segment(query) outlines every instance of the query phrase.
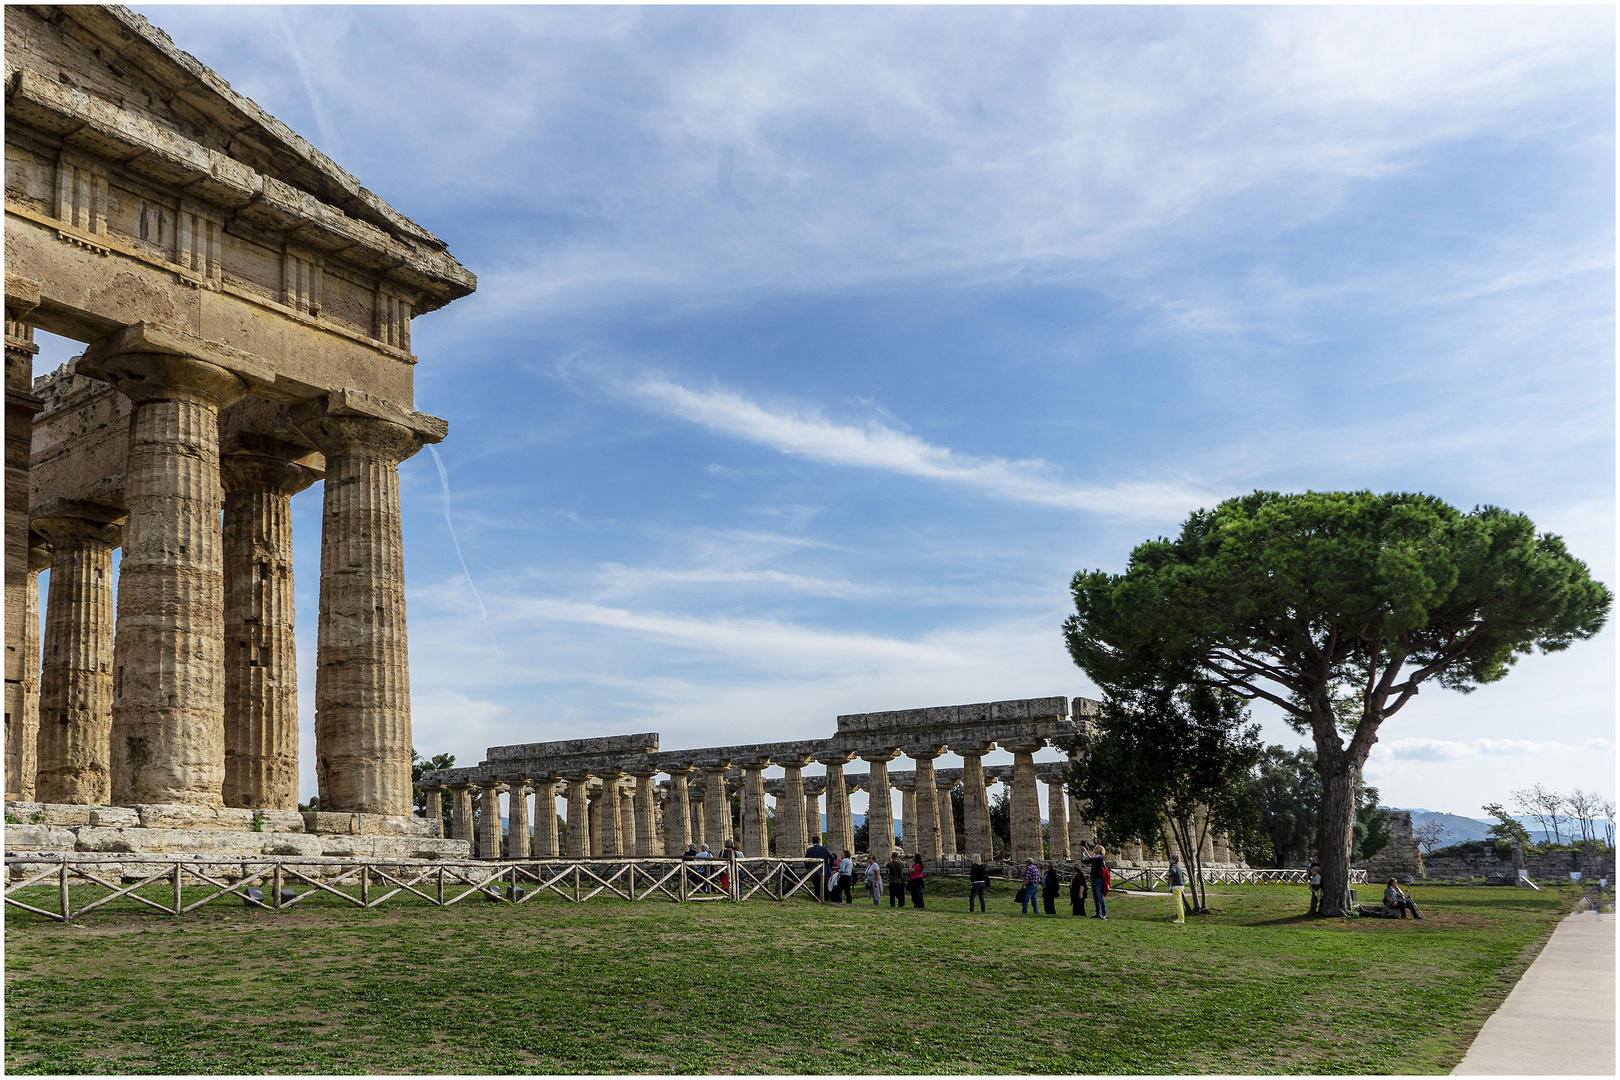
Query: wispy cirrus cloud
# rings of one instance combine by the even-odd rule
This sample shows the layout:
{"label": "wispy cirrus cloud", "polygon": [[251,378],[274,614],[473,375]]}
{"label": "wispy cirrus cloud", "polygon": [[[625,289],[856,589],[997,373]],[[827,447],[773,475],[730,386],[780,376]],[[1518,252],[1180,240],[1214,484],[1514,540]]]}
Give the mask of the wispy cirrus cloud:
{"label": "wispy cirrus cloud", "polygon": [[827,418],[818,407],[798,405],[770,407],[726,388],[694,389],[663,377],[651,376],[609,383],[610,390],[652,411],[697,423],[709,430],[820,463],[875,470],[971,490],[1000,500],[1101,514],[1124,519],[1174,519],[1221,497],[1209,487],[1186,482],[1132,482],[1101,486],[1067,483],[1052,476],[1056,470],[1045,461],[979,457],[934,444],[881,422],[843,423]]}
{"label": "wispy cirrus cloud", "polygon": [[1374,748],[1374,755],[1394,761],[1444,762],[1486,757],[1517,757],[1527,755],[1555,754],[1579,750],[1601,752],[1613,749],[1613,744],[1605,738],[1588,738],[1579,748],[1556,740],[1544,740],[1479,738],[1468,742],[1418,737],[1383,742]]}

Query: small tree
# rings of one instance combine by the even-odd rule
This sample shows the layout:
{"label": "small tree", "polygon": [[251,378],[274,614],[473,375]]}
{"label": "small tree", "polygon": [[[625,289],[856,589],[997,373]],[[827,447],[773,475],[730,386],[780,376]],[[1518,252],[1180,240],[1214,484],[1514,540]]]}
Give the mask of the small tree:
{"label": "small tree", "polygon": [[1531,842],[1529,832],[1522,824],[1509,814],[1501,804],[1493,803],[1481,807],[1485,813],[1497,819],[1497,824],[1487,827],[1487,834],[1499,842],[1506,843],[1518,842],[1522,845],[1527,845]]}
{"label": "small tree", "polygon": [[1259,827],[1269,839],[1269,860],[1274,868],[1281,869],[1291,862],[1303,865],[1316,844],[1317,818],[1321,794],[1320,778],[1314,768],[1315,753],[1305,748],[1289,750],[1279,744],[1265,747],[1249,780],[1250,797],[1258,813]]}
{"label": "small tree", "polygon": [[1419,875],[1425,877],[1424,858],[1440,847],[1448,831],[1439,821],[1431,820],[1414,828],[1413,835],[1419,849]]}
{"label": "small tree", "polygon": [[1101,818],[1101,832],[1111,847],[1124,842],[1153,843],[1167,827],[1189,877],[1193,913],[1207,912],[1200,851],[1212,830],[1242,838],[1253,833],[1254,813],[1248,790],[1249,773],[1259,756],[1258,725],[1250,725],[1240,698],[1205,686],[1162,687],[1108,696],[1081,753],[1073,754],[1067,777],[1068,790]]}
{"label": "small tree", "polygon": [[998,861],[1002,854],[1011,850],[1011,832],[1010,821],[1011,813],[1009,789],[1004,784],[997,791],[990,805],[990,818],[993,846],[996,850]]}
{"label": "small tree", "polygon": [[1518,811],[1534,818],[1542,830],[1544,843],[1561,843],[1560,817],[1559,812],[1565,801],[1562,795],[1538,783],[1528,788],[1510,792]]}
{"label": "small tree", "polygon": [[1123,575],[1086,570],[1072,580],[1076,610],[1064,630],[1074,660],[1105,692],[1192,682],[1275,704],[1298,730],[1312,734],[1324,790],[1319,814],[1325,914],[1347,914],[1355,782],[1385,721],[1406,705],[1427,681],[1464,692],[1503,678],[1521,655],[1562,650],[1597,633],[1605,623],[1613,597],[1553,534],[1538,535],[1529,518],[1489,506],[1465,514],[1430,495],[1361,492],[1288,495],[1260,491],[1191,515],[1176,540],[1161,539],[1137,546]]}
{"label": "small tree", "polygon": [[[429,758],[423,758],[413,747],[412,754],[412,785],[419,784],[425,773],[454,767],[455,755],[441,753]],[[443,821],[452,811],[453,796],[445,789],[441,789],[439,811],[436,820]],[[413,793],[413,806],[417,809],[425,809],[427,794],[418,787]],[[431,812],[426,815],[431,819],[435,818]]]}

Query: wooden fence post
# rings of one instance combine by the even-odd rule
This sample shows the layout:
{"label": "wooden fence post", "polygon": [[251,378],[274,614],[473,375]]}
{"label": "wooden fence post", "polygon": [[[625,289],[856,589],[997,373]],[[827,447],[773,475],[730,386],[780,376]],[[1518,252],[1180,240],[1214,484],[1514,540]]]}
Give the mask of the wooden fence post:
{"label": "wooden fence post", "polygon": [[61,921],[65,924],[70,923],[70,904],[68,884],[68,865],[65,859],[60,865],[59,884],[61,912]]}
{"label": "wooden fence post", "polygon": [[280,913],[282,906],[283,868],[279,857],[273,871],[273,910]]}

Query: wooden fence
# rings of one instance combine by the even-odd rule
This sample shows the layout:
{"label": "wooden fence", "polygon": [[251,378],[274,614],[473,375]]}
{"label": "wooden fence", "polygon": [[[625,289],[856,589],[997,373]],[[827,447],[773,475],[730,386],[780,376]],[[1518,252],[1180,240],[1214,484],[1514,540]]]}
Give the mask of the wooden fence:
{"label": "wooden fence", "polygon": [[[804,861],[770,857],[686,861],[676,858],[499,861],[282,857],[225,859],[218,856],[74,854],[6,857],[5,905],[65,923],[124,897],[174,917],[227,898],[258,908],[284,912],[315,896],[328,895],[360,908],[375,908],[392,899],[446,907],[473,897],[519,905],[547,895],[578,903],[603,895],[633,902],[662,898],[674,902],[770,900],[782,902],[797,894],[821,901]],[[39,902],[41,889],[48,889],[53,902],[27,903],[19,893]],[[205,896],[187,901],[186,888],[207,890]],[[86,890],[102,894],[83,903]]]}

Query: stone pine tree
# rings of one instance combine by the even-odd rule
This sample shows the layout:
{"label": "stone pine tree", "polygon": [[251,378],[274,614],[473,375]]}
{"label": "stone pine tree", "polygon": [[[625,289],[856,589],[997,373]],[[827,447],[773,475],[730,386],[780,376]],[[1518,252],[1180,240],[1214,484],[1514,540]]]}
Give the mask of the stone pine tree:
{"label": "stone pine tree", "polygon": [[1323,788],[1319,813],[1325,915],[1347,914],[1355,781],[1384,724],[1429,682],[1463,692],[1503,678],[1520,655],[1553,651],[1597,634],[1605,622],[1613,597],[1554,534],[1538,534],[1529,518],[1490,506],[1464,513],[1429,495],[1405,493],[1377,495],[1365,492],[1285,494],[1257,492],[1190,515],[1177,538],[1149,541],[1134,549],[1124,574],[1082,570],[1071,582],[1077,611],[1065,624],[1066,641],[1076,663],[1105,690],[1182,683],[1203,684],[1280,707],[1289,723],[1313,738]]}
{"label": "stone pine tree", "polygon": [[1155,843],[1167,832],[1188,876],[1190,911],[1207,912],[1201,853],[1212,832],[1224,833],[1241,847],[1248,847],[1257,825],[1248,787],[1249,774],[1261,755],[1258,726],[1250,724],[1241,699],[1225,690],[1195,684],[1109,693],[1083,745],[1075,743],[1066,779],[1069,792],[1087,805],[1100,822],[1100,831],[1110,848],[1129,842]]}

